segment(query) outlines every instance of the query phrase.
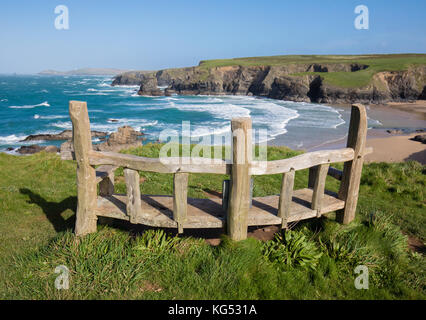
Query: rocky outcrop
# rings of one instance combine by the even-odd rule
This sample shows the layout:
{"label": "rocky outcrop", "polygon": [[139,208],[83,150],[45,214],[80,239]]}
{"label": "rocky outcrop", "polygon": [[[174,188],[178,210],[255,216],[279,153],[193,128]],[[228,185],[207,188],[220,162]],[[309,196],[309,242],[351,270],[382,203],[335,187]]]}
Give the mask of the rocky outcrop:
{"label": "rocky outcrop", "polygon": [[141,84],[138,93],[139,95],[156,96],[161,96],[165,93],[162,90],[158,89],[158,83],[155,74],[151,74],[146,76],[145,75],[144,79]]}
{"label": "rocky outcrop", "polygon": [[119,127],[117,132],[112,133],[106,141],[102,143],[93,145],[93,149],[97,151],[107,151],[118,152],[123,149],[126,149],[141,146],[142,137],[144,134],[138,131],[135,131],[132,127],[128,126]]}
{"label": "rocky outcrop", "polygon": [[131,72],[127,72],[117,75],[114,79],[112,83],[112,86],[121,85],[141,85],[141,81],[145,80],[145,77],[151,75],[155,75],[155,72],[151,71],[129,71]]}
{"label": "rocky outcrop", "polygon": [[44,146],[34,145],[30,145],[28,146],[21,146],[16,152],[20,154],[33,154],[38,152],[45,151],[49,153],[55,153],[59,152],[59,148],[58,148],[55,146]]}
{"label": "rocky outcrop", "polygon": [[[98,151],[105,151],[118,152],[124,149],[132,148],[141,146],[141,143],[144,139],[144,134],[138,131],[135,131],[132,127],[128,126],[119,127],[117,132],[112,133],[106,141],[98,144],[93,144],[93,150]],[[67,141],[62,144],[60,148],[61,158],[64,160],[69,160],[73,159],[73,147],[71,141]]]}
{"label": "rocky outcrop", "polygon": [[[53,141],[68,140],[72,139],[72,130],[65,130],[58,134],[44,134],[30,135],[20,142],[37,141]],[[92,138],[104,138],[107,136],[107,132],[93,131],[90,133],[92,134]]]}
{"label": "rocky outcrop", "polygon": [[[393,101],[406,101],[426,98],[426,65],[419,65],[404,71],[383,72],[375,73],[368,85],[356,88],[334,85],[325,80],[321,73],[334,72],[355,72],[366,69],[368,65],[353,63],[331,63],[327,64],[293,64],[274,66],[242,66],[238,65],[217,67],[203,67],[202,65],[195,67],[162,70],[148,74],[139,75],[141,86],[138,94],[151,96],[176,94],[185,95],[252,95],[285,100],[325,103],[350,103],[354,102],[369,103],[383,103]],[[122,84],[123,78],[117,77],[112,84]],[[165,91],[158,89],[162,86],[167,86]],[[125,77],[124,83],[129,80]]]}

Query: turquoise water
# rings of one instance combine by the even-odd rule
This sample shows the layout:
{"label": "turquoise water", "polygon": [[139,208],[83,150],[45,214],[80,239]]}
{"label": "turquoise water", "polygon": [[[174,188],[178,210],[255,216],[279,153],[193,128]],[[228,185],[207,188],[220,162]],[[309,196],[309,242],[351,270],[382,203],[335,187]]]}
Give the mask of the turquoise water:
{"label": "turquoise water", "polygon": [[145,133],[148,141],[157,141],[162,131],[166,129],[181,133],[182,121],[190,121],[192,142],[197,143],[209,133],[223,134],[230,131],[230,120],[235,117],[251,116],[254,129],[266,129],[268,144],[283,144],[293,148],[306,148],[343,137],[347,131],[348,115],[347,111],[316,104],[292,102],[242,96],[193,96],[147,97],[136,95],[137,86],[123,86],[115,87],[109,86],[113,78],[102,76],[40,76],[36,75],[20,76],[0,76],[0,150],[18,147],[25,144],[58,144],[62,142],[40,142],[22,143],[21,141],[30,134],[55,133],[72,128],[68,113],[68,101],[73,100],[87,101],[92,130],[112,132],[122,125],[129,125]]}

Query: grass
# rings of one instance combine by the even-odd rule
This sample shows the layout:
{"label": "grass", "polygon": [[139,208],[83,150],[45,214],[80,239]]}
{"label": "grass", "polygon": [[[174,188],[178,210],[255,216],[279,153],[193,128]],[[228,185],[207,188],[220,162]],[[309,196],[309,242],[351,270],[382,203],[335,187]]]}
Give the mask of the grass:
{"label": "grass", "polygon": [[400,71],[407,70],[410,66],[426,65],[426,54],[387,54],[385,55],[290,55],[225,59],[200,61],[200,68],[208,68],[239,65],[244,66],[277,66],[293,64],[351,64],[355,63],[369,65],[367,69],[361,70],[354,72],[305,72],[292,74],[293,76],[314,75],[320,75],[326,83],[339,87],[354,88],[364,87],[370,83],[374,74],[386,71]]}
{"label": "grass", "polygon": [[[425,198],[426,168],[415,162],[392,164],[379,163],[366,165],[363,172],[356,220],[346,227],[333,221],[333,213],[326,218],[308,220],[292,226],[291,232],[268,242],[250,239],[236,243],[223,236],[220,246],[212,247],[202,239],[187,236],[173,237],[157,230],[140,233],[130,232],[123,227],[99,224],[98,232],[77,240],[72,233],[76,208],[75,163],[71,161],[61,161],[57,155],[41,153],[30,156],[18,157],[0,153],[0,299],[425,299],[425,259],[423,253],[415,253],[408,249],[407,238],[413,236],[425,242]],[[190,174],[189,197],[207,197],[210,191],[220,192],[223,175]],[[172,175],[140,173],[144,180],[141,186],[143,193],[172,194]],[[255,177],[254,196],[280,193],[281,175]],[[369,267],[370,290],[358,290],[354,288],[355,268],[359,263]],[[65,265],[70,269],[70,290],[55,290],[55,267]],[[296,152],[283,147],[270,147],[267,154],[270,160],[294,156]],[[153,157],[158,156],[160,146],[153,144],[126,152]],[[301,188],[307,185],[307,170],[296,173],[295,188]],[[116,184],[119,192],[126,191],[121,171],[117,170]],[[334,178],[327,182],[327,188],[336,190],[338,186]]]}

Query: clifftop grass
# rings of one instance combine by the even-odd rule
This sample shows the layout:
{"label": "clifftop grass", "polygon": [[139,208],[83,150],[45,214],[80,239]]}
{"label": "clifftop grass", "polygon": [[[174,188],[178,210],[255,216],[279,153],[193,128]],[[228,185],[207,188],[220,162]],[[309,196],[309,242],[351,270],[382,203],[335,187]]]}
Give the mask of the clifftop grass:
{"label": "clifftop grass", "polygon": [[388,54],[384,55],[291,55],[273,56],[210,60],[200,61],[200,68],[208,68],[230,66],[282,66],[294,64],[359,64],[368,65],[367,69],[351,72],[305,72],[292,74],[294,76],[301,76],[311,74],[321,75],[327,83],[338,87],[355,88],[363,87],[369,84],[374,74],[381,72],[403,71],[408,70],[411,66],[426,65],[426,54]]}
{"label": "clifftop grass", "polygon": [[[350,226],[343,226],[333,221],[333,214],[323,218],[304,221],[292,226],[292,237],[265,244],[252,238],[235,244],[224,237],[221,246],[211,247],[202,239],[190,237],[168,238],[157,232],[137,234],[120,225],[112,226],[99,224],[99,232],[77,241],[72,233],[76,209],[75,162],[61,161],[57,155],[41,153],[30,156],[18,157],[0,153],[0,298],[9,299],[263,299],[425,299],[426,287],[423,253],[414,253],[409,249],[407,236],[426,241],[425,191],[426,168],[415,162],[396,164],[369,164],[364,167],[356,219]],[[222,175],[191,174],[189,181],[189,197],[208,197],[210,192],[221,192]],[[143,193],[172,194],[172,175],[141,172],[142,181],[141,188]],[[254,196],[280,193],[281,175],[255,177]],[[358,290],[354,288],[355,266],[361,264],[367,265],[370,273],[370,290]],[[65,264],[70,270],[70,289],[57,291],[54,286],[55,266]],[[127,151],[129,153],[153,157],[158,156],[160,146],[154,144]],[[268,156],[270,160],[295,156],[294,152],[286,148],[269,148]],[[307,186],[307,170],[296,173],[295,189]],[[117,192],[125,192],[125,185],[120,168],[116,173]],[[328,177],[327,189],[336,190],[338,182]],[[290,251],[293,257],[290,262],[287,255]]]}
{"label": "clifftop grass", "polygon": [[355,63],[364,64],[374,67],[381,71],[396,71],[405,70],[409,65],[426,64],[426,54],[389,54],[377,55],[374,54],[370,55],[283,55],[275,56],[253,57],[227,59],[207,60],[200,61],[200,66],[205,67],[216,67],[240,65],[245,66],[276,66],[294,64],[338,64],[342,63],[347,64]]}

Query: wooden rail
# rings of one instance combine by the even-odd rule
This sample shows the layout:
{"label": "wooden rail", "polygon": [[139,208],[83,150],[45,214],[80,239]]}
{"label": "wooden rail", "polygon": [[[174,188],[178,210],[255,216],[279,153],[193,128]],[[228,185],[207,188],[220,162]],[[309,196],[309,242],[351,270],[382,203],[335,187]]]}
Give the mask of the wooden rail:
{"label": "wooden rail", "polygon": [[326,164],[349,161],[354,159],[354,150],[351,148],[343,148],[345,149],[317,151],[306,153],[287,159],[263,162],[253,162],[251,168],[251,175],[277,174],[287,172],[291,170],[300,170],[309,168],[323,164]]}
{"label": "wooden rail", "polygon": [[[186,228],[221,228],[226,226],[229,236],[235,240],[246,239],[248,226],[257,225],[279,224],[283,228],[287,228],[289,222],[320,216],[325,213],[338,210],[338,220],[346,224],[354,219],[364,155],[372,151],[365,149],[366,130],[367,126],[365,108],[361,105],[353,105],[349,130],[347,147],[342,149],[311,152],[288,159],[269,161],[252,161],[252,152],[251,118],[239,118],[231,120],[232,140],[232,161],[228,160],[201,158],[171,158],[163,159],[147,158],[111,152],[97,152],[92,149],[89,119],[86,102],[70,101],[70,115],[73,125],[73,156],[77,162],[77,183],[78,193],[77,216],[75,232],[80,236],[96,231],[97,216],[104,216],[122,219],[135,223],[141,223],[153,226],[177,228],[180,234]],[[222,197],[228,202],[219,204],[217,199],[191,199],[187,197],[189,173],[230,174],[230,181],[226,185],[227,194]],[[145,171],[174,174],[173,185],[173,197],[141,195],[139,171]],[[251,175],[282,174],[281,195],[255,198],[251,194]],[[123,166],[127,193],[123,196],[114,193],[114,170]],[[308,189],[294,190],[295,171],[309,169]],[[338,195],[324,189],[327,175],[341,181]],[[343,172],[330,166],[330,164],[344,162]],[[99,183],[99,198],[96,191]]]}

